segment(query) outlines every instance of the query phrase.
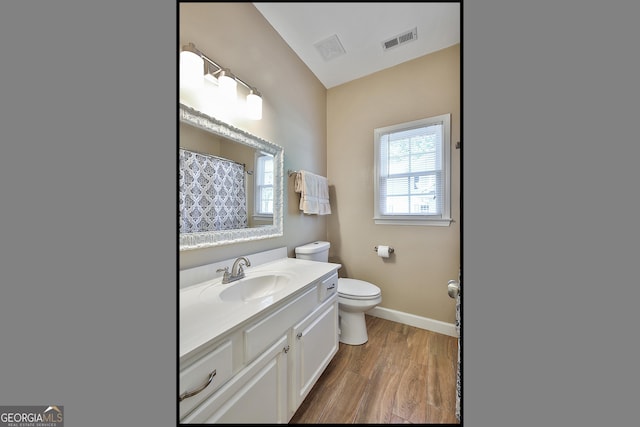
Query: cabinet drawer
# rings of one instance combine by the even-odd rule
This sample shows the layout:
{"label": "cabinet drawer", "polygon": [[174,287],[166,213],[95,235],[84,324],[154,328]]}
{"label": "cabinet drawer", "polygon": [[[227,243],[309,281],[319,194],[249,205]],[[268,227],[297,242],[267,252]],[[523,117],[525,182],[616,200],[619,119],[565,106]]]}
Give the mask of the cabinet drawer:
{"label": "cabinet drawer", "polygon": [[[179,416],[182,417],[232,377],[232,348],[231,341],[225,341],[225,342],[190,366],[180,372],[180,395],[183,399],[179,401]],[[194,394],[189,397],[188,394]]]}
{"label": "cabinet drawer", "polygon": [[318,289],[319,301],[322,302],[326,300],[329,297],[337,292],[338,278],[338,274],[334,273],[329,277],[321,281],[318,285]]}
{"label": "cabinet drawer", "polygon": [[299,297],[257,323],[244,330],[245,354],[245,363],[249,362],[262,352],[287,330],[291,325],[311,312],[317,304],[317,293],[316,286],[312,286]]}

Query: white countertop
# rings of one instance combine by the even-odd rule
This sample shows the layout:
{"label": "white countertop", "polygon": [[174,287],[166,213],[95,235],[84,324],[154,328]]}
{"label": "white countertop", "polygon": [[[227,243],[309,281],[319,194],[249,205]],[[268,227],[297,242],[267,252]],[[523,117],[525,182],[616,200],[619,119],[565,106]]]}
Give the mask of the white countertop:
{"label": "white countertop", "polygon": [[[183,358],[243,322],[259,314],[273,305],[279,303],[314,281],[341,267],[341,264],[312,261],[293,258],[282,258],[253,267],[245,268],[246,277],[267,272],[286,274],[292,278],[283,289],[268,297],[251,301],[231,302],[220,300],[219,293],[239,282],[222,284],[219,277],[181,289],[179,295],[179,357]],[[206,290],[206,298],[201,298],[201,294]]]}

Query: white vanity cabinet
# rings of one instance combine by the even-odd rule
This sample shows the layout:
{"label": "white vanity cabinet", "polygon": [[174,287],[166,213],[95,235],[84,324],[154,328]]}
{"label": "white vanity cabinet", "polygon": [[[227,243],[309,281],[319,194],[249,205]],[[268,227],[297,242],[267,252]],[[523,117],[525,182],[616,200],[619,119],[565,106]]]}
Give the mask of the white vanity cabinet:
{"label": "white vanity cabinet", "polygon": [[[338,349],[338,326],[337,277],[336,271],[332,271],[298,290],[293,295],[267,308],[254,317],[232,328],[184,360],[180,360],[180,393],[191,395],[180,402],[179,416],[181,424],[196,423],[287,423],[291,418]],[[213,379],[208,386],[209,377],[215,370]]]}

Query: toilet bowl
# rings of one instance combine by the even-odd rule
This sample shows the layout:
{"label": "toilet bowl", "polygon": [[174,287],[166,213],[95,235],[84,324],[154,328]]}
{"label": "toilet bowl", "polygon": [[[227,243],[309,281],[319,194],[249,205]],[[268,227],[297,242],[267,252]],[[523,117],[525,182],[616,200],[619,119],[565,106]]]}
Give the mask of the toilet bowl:
{"label": "toilet bowl", "polygon": [[[339,316],[340,342],[349,345],[361,345],[368,341],[365,317],[365,312],[379,305],[382,301],[380,288],[373,284],[362,280],[347,278],[339,278],[337,286]],[[329,242],[317,241],[295,248],[296,258],[322,262],[328,262]]]}
{"label": "toilet bowl", "polygon": [[338,278],[338,292],[339,314],[340,342],[351,345],[360,345],[368,342],[368,337],[364,313],[380,304],[382,300],[380,288],[368,282],[356,279],[342,278]]}

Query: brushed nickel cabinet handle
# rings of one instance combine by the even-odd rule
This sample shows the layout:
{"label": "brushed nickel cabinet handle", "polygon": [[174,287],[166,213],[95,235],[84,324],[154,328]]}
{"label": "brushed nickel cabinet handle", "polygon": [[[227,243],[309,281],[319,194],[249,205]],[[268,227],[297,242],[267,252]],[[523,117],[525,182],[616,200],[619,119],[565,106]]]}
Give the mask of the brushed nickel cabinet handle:
{"label": "brushed nickel cabinet handle", "polygon": [[215,370],[211,372],[207,381],[204,385],[199,388],[195,390],[186,392],[179,396],[179,401],[181,401],[185,399],[193,396],[201,392],[202,391],[212,382],[213,378],[216,374],[216,370]]}
{"label": "brushed nickel cabinet handle", "polygon": [[332,284],[331,286],[326,289],[329,290],[330,290],[335,288],[335,284]]}

